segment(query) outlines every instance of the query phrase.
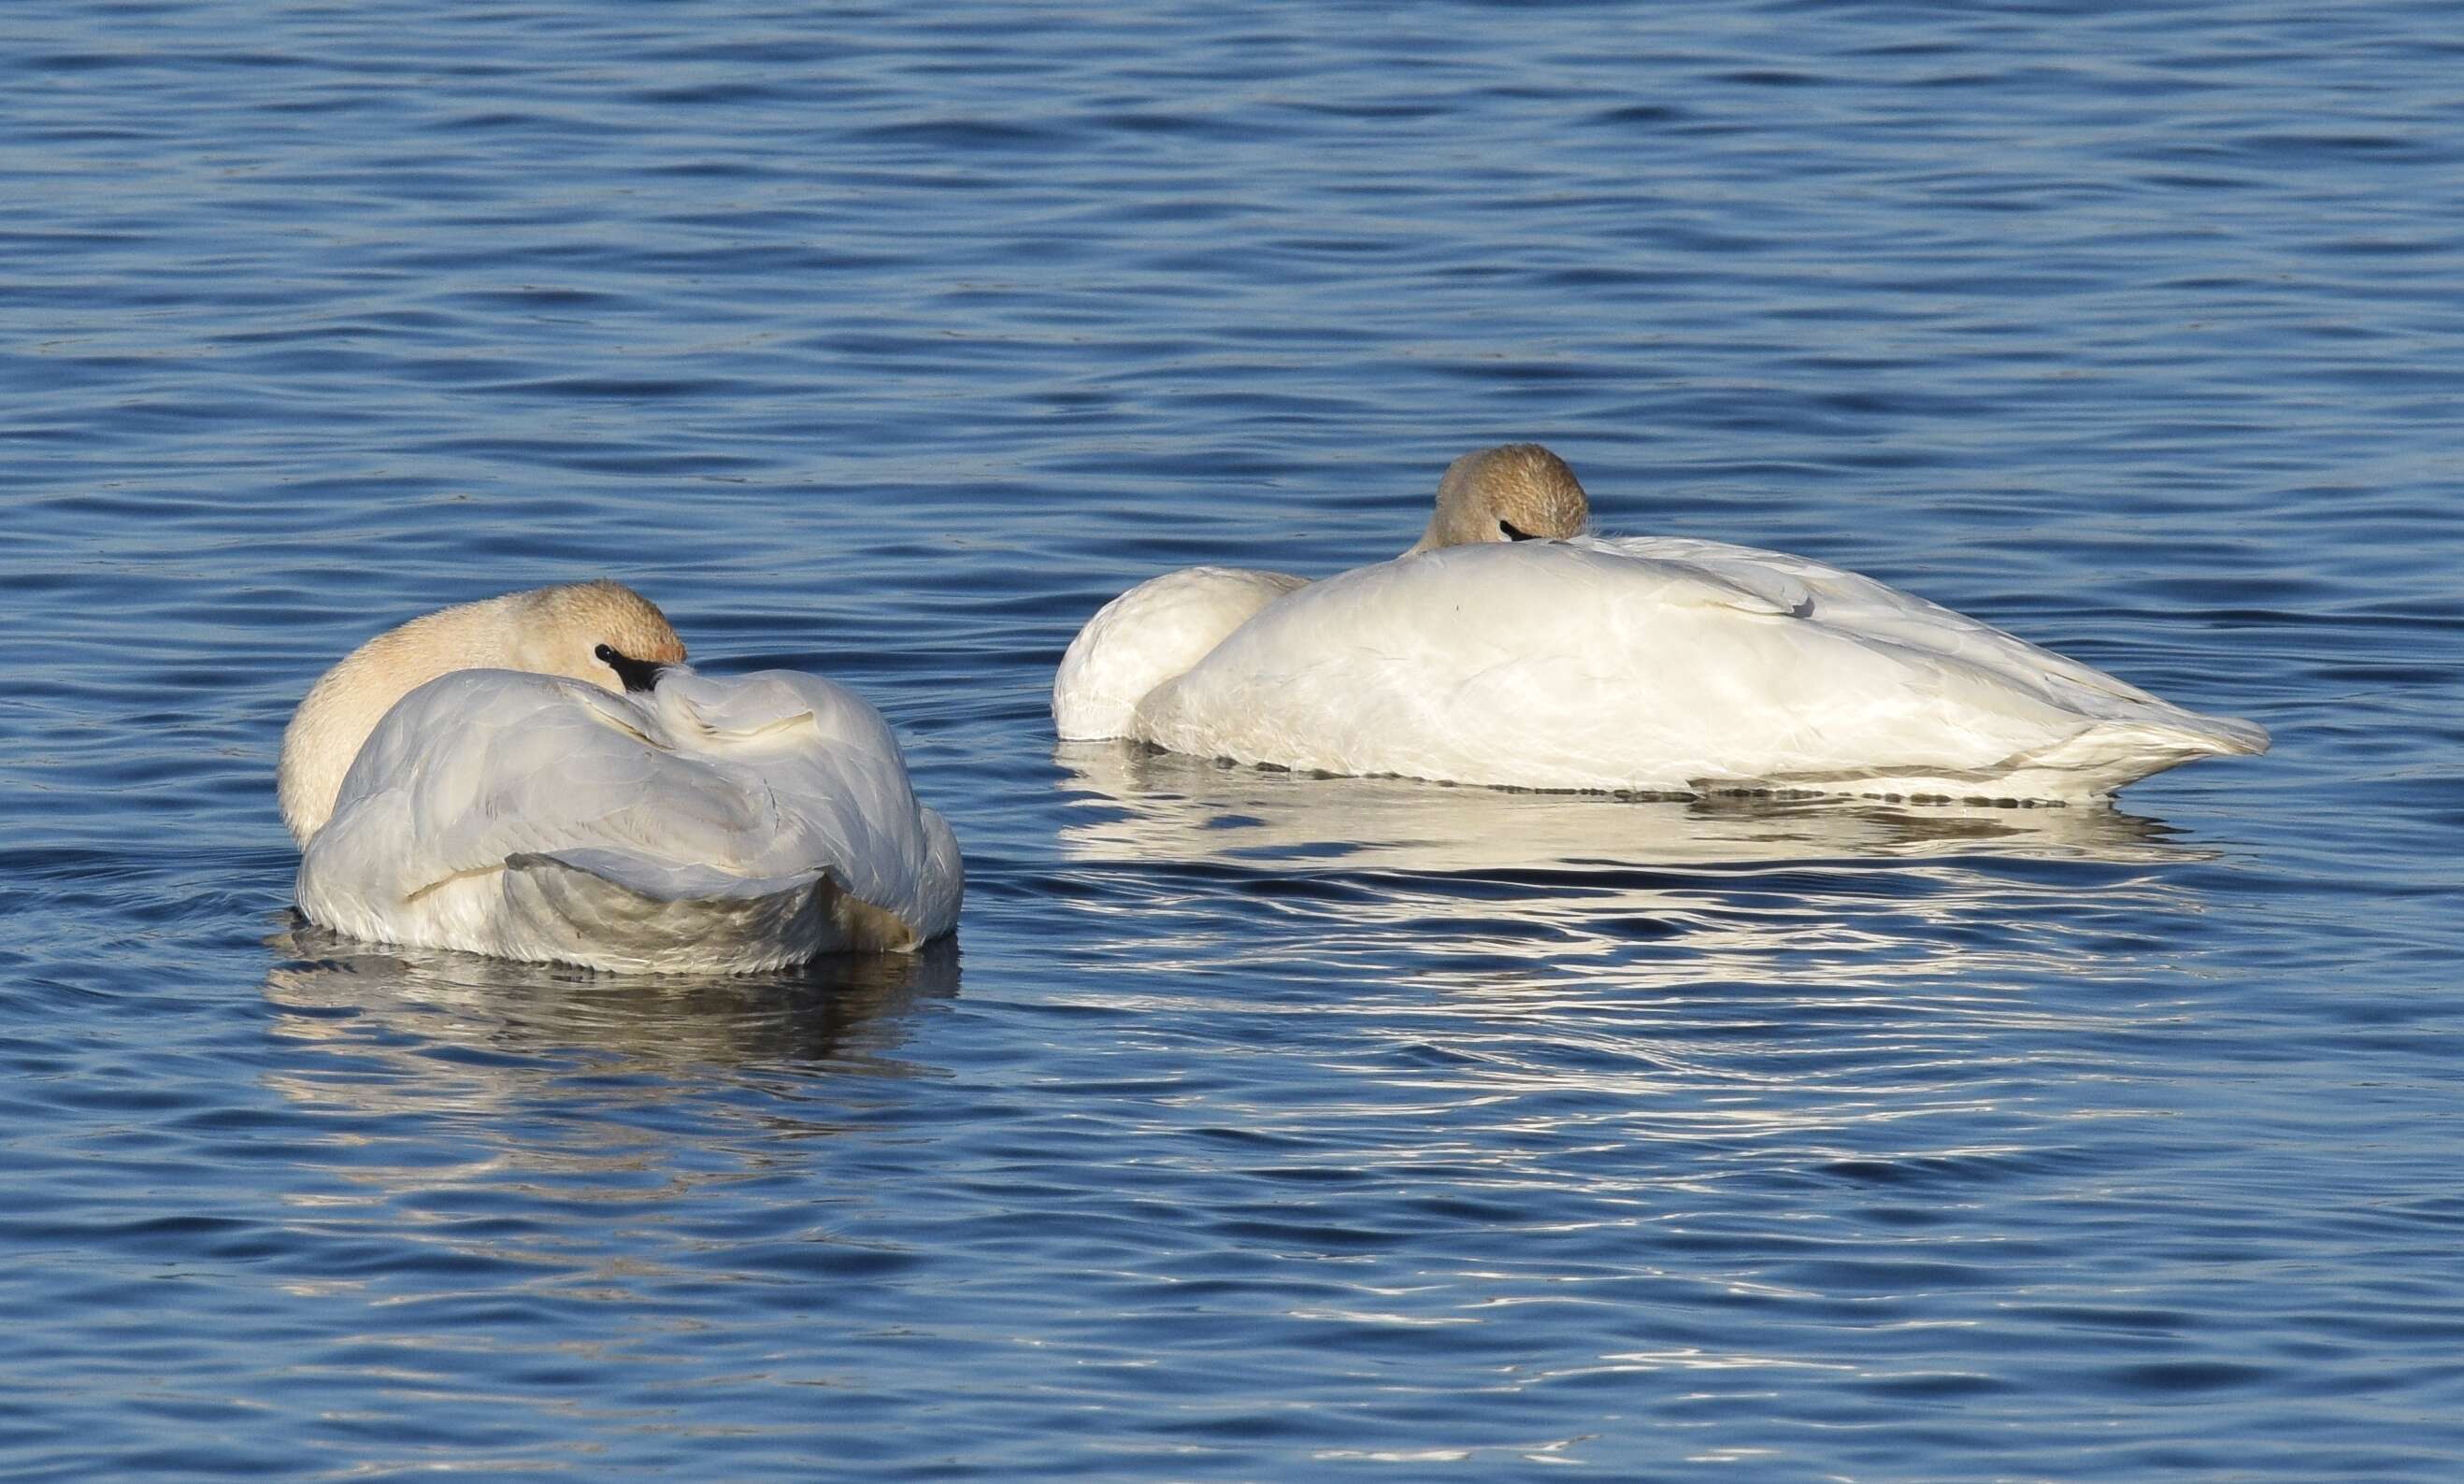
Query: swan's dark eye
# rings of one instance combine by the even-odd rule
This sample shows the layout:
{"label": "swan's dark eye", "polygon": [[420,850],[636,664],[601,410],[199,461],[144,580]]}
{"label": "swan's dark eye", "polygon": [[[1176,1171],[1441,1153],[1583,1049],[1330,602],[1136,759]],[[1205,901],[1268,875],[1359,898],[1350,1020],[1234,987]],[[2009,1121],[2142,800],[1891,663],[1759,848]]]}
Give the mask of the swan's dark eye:
{"label": "swan's dark eye", "polygon": [[596,659],[613,668],[627,692],[643,692],[652,689],[660,674],[670,667],[666,663],[631,658],[603,643],[596,645],[593,652]]}
{"label": "swan's dark eye", "polygon": [[1509,541],[1522,541],[1535,539],[1534,534],[1524,531],[1506,521],[1501,518],[1499,525],[1501,531]]}

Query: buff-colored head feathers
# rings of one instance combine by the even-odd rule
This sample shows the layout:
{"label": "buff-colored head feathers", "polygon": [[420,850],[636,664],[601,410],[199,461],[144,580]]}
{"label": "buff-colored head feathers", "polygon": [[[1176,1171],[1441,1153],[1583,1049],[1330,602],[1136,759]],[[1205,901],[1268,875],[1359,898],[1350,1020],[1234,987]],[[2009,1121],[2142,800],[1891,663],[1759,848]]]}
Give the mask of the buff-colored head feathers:
{"label": "buff-colored head feathers", "polygon": [[507,597],[517,609],[513,629],[520,638],[520,663],[506,667],[570,676],[615,689],[624,688],[609,666],[595,656],[597,646],[604,644],[627,659],[667,664],[682,663],[686,649],[660,610],[637,592],[612,580],[601,579],[538,589]]}
{"label": "buff-colored head feathers", "polygon": [[1588,502],[1581,485],[1562,459],[1538,444],[1511,444],[1477,450],[1456,459],[1441,480],[1434,514],[1414,554],[1447,546],[1528,539],[1564,538],[1580,534],[1588,523]]}
{"label": "buff-colored head feathers", "polygon": [[349,765],[385,712],[407,692],[450,671],[473,668],[507,668],[569,677],[621,691],[626,687],[617,669],[597,653],[603,645],[627,661],[674,665],[686,659],[685,647],[657,607],[627,586],[604,579],[514,593],[425,615],[372,638],[326,672],[310,689],[286,729],[277,774],[277,796],[286,827],[302,845],[325,823]]}

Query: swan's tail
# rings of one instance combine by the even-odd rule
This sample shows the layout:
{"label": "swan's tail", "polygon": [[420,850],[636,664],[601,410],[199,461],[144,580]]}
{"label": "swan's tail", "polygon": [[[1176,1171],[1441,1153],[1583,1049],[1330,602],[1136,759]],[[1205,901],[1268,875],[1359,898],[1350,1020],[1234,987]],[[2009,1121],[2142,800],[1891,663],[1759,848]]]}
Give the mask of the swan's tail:
{"label": "swan's tail", "polygon": [[2205,756],[2255,754],[2267,751],[2270,737],[2262,728],[2247,720],[2172,711],[2167,715],[2100,722],[2057,743],[2029,752],[2012,760],[2008,782],[2039,787],[2056,797],[2102,796],[2139,779]]}
{"label": "swan's tail", "polygon": [[2095,722],[2060,740],[2020,753],[1992,767],[1971,770],[1877,770],[1854,774],[1794,775],[1771,780],[1773,784],[1891,798],[1981,802],[2013,801],[2082,802],[2104,798],[2128,783],[2205,756],[2249,754],[2265,752],[2269,741],[2264,730],[2242,719],[2209,717],[2167,708],[2164,714]]}
{"label": "swan's tail", "polygon": [[2207,734],[2211,735],[2218,745],[2213,749],[2220,755],[2252,755],[2265,753],[2270,747],[2270,734],[2258,724],[2240,718],[2200,716],[2198,720]]}

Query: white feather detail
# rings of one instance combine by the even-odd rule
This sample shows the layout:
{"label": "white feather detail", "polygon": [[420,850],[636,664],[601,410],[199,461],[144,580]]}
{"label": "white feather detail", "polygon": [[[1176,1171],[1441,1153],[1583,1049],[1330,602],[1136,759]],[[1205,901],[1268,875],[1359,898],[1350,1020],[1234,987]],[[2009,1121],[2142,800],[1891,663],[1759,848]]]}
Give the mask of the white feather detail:
{"label": "white feather detail", "polygon": [[[1201,646],[1205,624],[1140,625],[1192,573],[1152,580],[1101,612],[1072,644],[1064,678],[1106,673],[1152,682],[1134,701],[1080,709],[1063,737],[1128,736],[1178,752],[1337,774],[1390,775],[1511,787],[1682,793],[1766,787],[1961,797],[2089,798],[2199,755],[2262,752],[2266,733],[2248,722],[2190,713],[2101,672],[1864,577],[1784,554],[1686,538],[1578,539],[1447,546],[1263,597]],[[1074,709],[1056,681],[1055,718]],[[1206,610],[1219,623],[1232,604]]]}
{"label": "white feather detail", "polygon": [[775,670],[722,680],[677,668],[667,671],[649,694],[616,694],[578,681],[512,670],[456,670],[410,691],[380,721],[343,777],[332,816],[306,845],[297,884],[298,905],[315,923],[370,940],[621,970],[737,971],[775,968],[836,950],[913,948],[952,928],[962,889],[962,864],[947,823],[914,799],[898,743],[877,711],[851,692],[822,678]]}

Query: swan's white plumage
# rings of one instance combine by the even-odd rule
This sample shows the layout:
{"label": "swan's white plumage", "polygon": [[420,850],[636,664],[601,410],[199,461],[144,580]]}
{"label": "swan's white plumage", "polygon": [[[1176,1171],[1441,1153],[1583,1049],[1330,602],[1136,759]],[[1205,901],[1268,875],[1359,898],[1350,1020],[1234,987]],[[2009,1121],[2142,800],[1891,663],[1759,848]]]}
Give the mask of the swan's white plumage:
{"label": "swan's white plumage", "polygon": [[913,948],[953,927],[962,886],[958,849],[945,822],[915,801],[895,738],[871,706],[825,679],[781,671],[716,679],[675,668],[647,693],[622,694],[559,677],[493,669],[454,671],[415,689],[385,714],[344,776],[330,820],[308,841],[298,879],[298,905],[314,922],[361,938],[618,970],[739,971],[780,967],[831,951]]}
{"label": "swan's white plumage", "polygon": [[[1126,736],[1179,752],[1338,774],[1380,774],[1525,788],[1683,792],[1764,787],[1960,797],[2089,798],[2195,756],[2263,751],[2266,734],[2248,722],[2201,716],[1999,630],[1855,574],[1783,554],[1684,538],[1497,540],[1416,552],[1272,597],[1132,704],[1096,707],[1056,686],[1055,723],[1064,739]],[[1124,594],[1080,635],[1069,653],[1079,674],[1101,671],[1155,588],[1187,580],[1177,573]]]}
{"label": "swan's white plumage", "polygon": [[1137,704],[1158,686],[1195,666],[1233,632],[1273,601],[1308,584],[1304,578],[1272,572],[1207,566],[1178,571],[1152,579],[1111,600],[1090,620],[1066,652],[1054,678],[1054,716],[1064,741],[1129,735]]}
{"label": "swan's white plumage", "polygon": [[600,580],[511,594],[426,615],[371,639],[317,681],[286,730],[276,782],[284,818],[304,848],[297,899],[313,922],[363,939],[618,970],[739,971],[779,967],[841,949],[908,949],[952,928],[962,886],[959,855],[947,824],[913,797],[897,740],[872,707],[827,680],[781,671],[715,679],[683,668],[684,648],[655,605],[622,585]]}

